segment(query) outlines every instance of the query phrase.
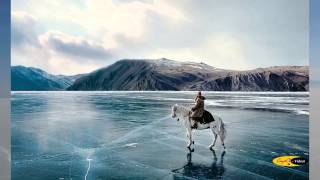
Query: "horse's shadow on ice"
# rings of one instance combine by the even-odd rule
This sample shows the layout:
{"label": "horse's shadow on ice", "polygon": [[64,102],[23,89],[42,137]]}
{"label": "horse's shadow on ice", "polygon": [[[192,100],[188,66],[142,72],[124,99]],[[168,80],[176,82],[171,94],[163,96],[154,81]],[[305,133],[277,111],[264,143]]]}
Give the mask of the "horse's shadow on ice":
{"label": "horse's shadow on ice", "polygon": [[222,152],[220,158],[218,159],[215,151],[211,149],[213,156],[213,160],[211,164],[206,164],[196,163],[192,162],[192,154],[194,151],[194,149],[189,149],[189,151],[187,154],[187,163],[181,168],[175,169],[171,171],[174,173],[174,179],[181,179],[181,176],[189,177],[194,178],[198,178],[198,177],[210,179],[218,179],[222,178],[225,171],[224,164],[223,166],[224,157],[226,153],[225,151]]}

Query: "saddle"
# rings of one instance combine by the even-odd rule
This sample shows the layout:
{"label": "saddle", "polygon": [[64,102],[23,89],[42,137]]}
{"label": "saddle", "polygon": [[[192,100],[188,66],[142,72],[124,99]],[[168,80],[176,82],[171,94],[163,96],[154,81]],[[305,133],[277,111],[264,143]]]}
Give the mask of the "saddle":
{"label": "saddle", "polygon": [[202,117],[192,117],[193,120],[202,124],[210,123],[211,122],[215,121],[211,113],[205,110],[204,111]]}

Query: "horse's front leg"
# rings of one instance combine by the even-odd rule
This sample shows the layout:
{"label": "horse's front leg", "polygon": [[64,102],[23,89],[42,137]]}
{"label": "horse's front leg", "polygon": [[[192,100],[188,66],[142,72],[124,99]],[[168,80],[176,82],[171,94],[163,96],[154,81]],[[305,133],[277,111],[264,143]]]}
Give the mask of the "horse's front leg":
{"label": "horse's front leg", "polygon": [[187,136],[189,140],[189,142],[187,146],[187,148],[190,148],[193,142],[192,139],[192,132],[191,128],[187,128]]}

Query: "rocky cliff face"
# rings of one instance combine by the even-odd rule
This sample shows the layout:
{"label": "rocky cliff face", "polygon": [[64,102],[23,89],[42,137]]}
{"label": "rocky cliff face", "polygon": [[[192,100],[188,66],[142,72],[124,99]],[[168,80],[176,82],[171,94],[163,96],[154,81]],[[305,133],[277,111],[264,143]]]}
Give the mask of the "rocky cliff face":
{"label": "rocky cliff face", "polygon": [[121,60],[110,66],[98,70],[81,77],[74,82],[71,86],[66,89],[71,90],[84,90],[88,91],[93,90],[195,90],[228,91],[308,91],[309,87],[309,72],[307,66],[283,66],[266,68],[262,68],[246,71],[237,71],[218,69],[202,63],[185,62],[181,62],[165,59],[157,60]]}

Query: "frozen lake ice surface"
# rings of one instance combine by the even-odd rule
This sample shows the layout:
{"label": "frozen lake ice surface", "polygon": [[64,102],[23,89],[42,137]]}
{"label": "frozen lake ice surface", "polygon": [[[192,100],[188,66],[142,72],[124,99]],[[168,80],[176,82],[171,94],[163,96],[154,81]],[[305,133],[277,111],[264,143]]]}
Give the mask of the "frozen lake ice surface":
{"label": "frozen lake ice surface", "polygon": [[213,139],[210,130],[194,131],[193,136],[195,143],[192,150],[186,148],[187,142],[185,130],[180,121],[178,122],[170,117],[171,107],[174,103],[183,104],[193,103],[196,92],[130,92],[124,91],[102,92],[12,92],[12,180],[19,180],[93,180],[116,179],[241,179],[308,179],[308,164],[292,168],[276,166],[272,162],[273,158],[283,155],[297,155],[305,158],[309,158],[309,93],[305,92],[298,93],[288,92],[283,93],[269,92],[203,92],[206,97],[205,108],[212,113],[220,116],[225,123],[227,131],[225,151],[218,140],[212,152],[207,147]]}

